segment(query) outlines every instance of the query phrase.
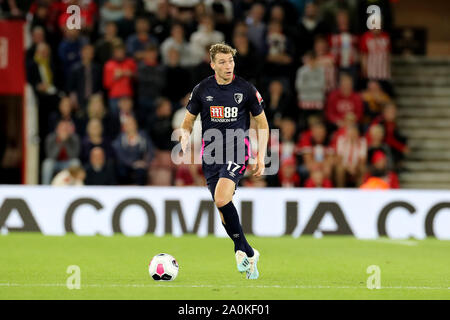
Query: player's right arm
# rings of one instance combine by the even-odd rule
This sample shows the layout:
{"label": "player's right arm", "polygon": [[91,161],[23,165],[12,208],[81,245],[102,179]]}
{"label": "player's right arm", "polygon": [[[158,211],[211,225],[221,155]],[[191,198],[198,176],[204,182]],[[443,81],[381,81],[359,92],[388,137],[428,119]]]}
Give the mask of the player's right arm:
{"label": "player's right arm", "polygon": [[180,128],[181,130],[181,136],[180,140],[181,146],[183,153],[185,153],[190,137],[194,124],[195,121],[197,117],[198,116],[193,114],[188,111],[187,110],[183,121]]}
{"label": "player's right arm", "polygon": [[181,136],[180,141],[183,153],[185,153],[193,127],[197,116],[201,112],[202,106],[199,97],[199,84],[193,90],[189,99],[189,101],[186,107],[186,112],[185,117],[180,127],[181,131]]}

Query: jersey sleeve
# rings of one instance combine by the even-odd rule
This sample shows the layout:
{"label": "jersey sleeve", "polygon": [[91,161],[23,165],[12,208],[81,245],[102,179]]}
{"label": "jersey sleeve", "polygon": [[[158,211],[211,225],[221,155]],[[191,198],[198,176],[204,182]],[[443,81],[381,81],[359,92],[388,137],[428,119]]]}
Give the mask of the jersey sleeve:
{"label": "jersey sleeve", "polygon": [[251,84],[249,84],[249,93],[248,106],[251,113],[254,117],[260,114],[263,110],[265,106],[264,100],[263,99],[261,95],[255,87]]}
{"label": "jersey sleeve", "polygon": [[197,85],[192,91],[190,96],[189,101],[186,107],[189,112],[194,115],[198,115],[201,111],[202,107],[201,103],[199,85]]}

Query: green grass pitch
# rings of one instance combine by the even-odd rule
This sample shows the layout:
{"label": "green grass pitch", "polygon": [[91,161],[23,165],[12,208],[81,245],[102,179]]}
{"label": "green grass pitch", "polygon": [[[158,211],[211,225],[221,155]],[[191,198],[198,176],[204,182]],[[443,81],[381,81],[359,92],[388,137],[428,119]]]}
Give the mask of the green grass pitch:
{"label": "green grass pitch", "polygon": [[[227,238],[187,236],[180,237],[164,236],[127,237],[120,235],[109,237],[98,236],[90,237],[70,235],[59,237],[44,236],[39,234],[12,233],[0,237],[0,299],[219,299],[446,299],[450,299],[450,241],[440,241],[435,239],[399,241],[385,239],[375,240],[359,240],[349,237],[330,236],[319,239],[308,237],[294,238],[290,237],[272,238],[249,236],[248,241],[261,252],[259,265],[260,279],[248,280],[236,270],[232,241]],[[152,280],[148,273],[148,264],[152,256],[161,252],[172,254],[180,264],[180,271],[176,280],[162,283]],[[69,290],[66,286],[67,279],[70,275],[66,272],[69,265],[78,265],[81,270],[81,289]],[[381,271],[381,289],[368,289],[366,285],[368,276],[367,268],[371,265],[378,265]]]}

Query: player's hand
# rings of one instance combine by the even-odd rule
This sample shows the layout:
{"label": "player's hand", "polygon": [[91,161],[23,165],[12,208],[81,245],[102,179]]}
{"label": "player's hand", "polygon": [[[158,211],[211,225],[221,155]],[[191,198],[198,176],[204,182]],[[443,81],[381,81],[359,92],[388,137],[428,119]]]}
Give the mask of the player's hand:
{"label": "player's hand", "polygon": [[189,132],[186,130],[182,130],[181,135],[180,141],[183,154],[187,152],[187,147],[189,142],[190,136]]}
{"label": "player's hand", "polygon": [[256,164],[254,164],[252,165],[254,173],[253,172],[253,176],[257,177],[261,176],[264,172],[265,166],[264,161],[260,159],[258,159]]}

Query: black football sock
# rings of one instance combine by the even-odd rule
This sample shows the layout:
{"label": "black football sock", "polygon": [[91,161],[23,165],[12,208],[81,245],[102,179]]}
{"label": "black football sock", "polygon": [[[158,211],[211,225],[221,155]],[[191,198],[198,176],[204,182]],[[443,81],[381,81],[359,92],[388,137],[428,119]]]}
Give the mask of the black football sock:
{"label": "black football sock", "polygon": [[222,207],[218,208],[222,214],[224,218],[225,224],[222,224],[227,232],[228,236],[232,239],[235,245],[234,251],[240,250],[246,253],[248,257],[252,257],[254,255],[254,251],[248,243],[243,232],[242,227],[239,221],[239,217],[236,209],[232,201]]}

